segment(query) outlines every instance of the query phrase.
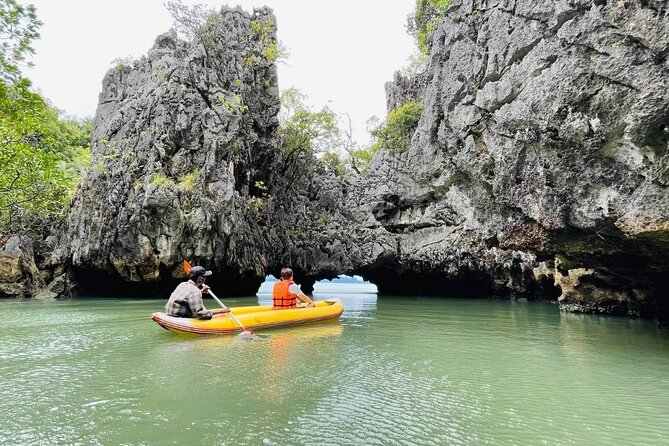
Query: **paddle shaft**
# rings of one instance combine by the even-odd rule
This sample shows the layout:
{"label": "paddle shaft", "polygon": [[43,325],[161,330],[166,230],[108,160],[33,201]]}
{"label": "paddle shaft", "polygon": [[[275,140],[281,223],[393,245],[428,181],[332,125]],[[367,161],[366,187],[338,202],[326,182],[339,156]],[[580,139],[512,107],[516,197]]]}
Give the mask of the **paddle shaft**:
{"label": "paddle shaft", "polygon": [[[228,313],[235,323],[237,323],[243,331],[250,332],[248,333],[253,334],[253,332],[249,329],[245,328],[244,326],[231,311]],[[209,289],[208,293],[221,307],[225,309],[228,308],[223,302],[219,300],[215,294]]]}

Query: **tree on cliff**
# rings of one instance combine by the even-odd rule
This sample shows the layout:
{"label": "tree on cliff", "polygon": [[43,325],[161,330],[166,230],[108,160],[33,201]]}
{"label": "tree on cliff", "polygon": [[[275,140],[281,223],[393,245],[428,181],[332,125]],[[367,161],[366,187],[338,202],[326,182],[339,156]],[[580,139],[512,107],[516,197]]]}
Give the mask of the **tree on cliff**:
{"label": "tree on cliff", "polygon": [[312,111],[306,104],[306,97],[296,89],[290,88],[283,93],[281,99],[281,111],[279,115],[280,124],[277,132],[281,156],[279,174],[288,180],[288,184],[292,185],[299,179],[308,177],[317,158],[328,152],[334,152],[342,143],[342,133],[338,125],[336,114],[326,106],[317,111]]}
{"label": "tree on cliff", "polygon": [[63,214],[69,200],[69,194],[76,186],[89,157],[90,123],[60,119],[58,111],[49,105],[43,97],[31,90],[31,82],[22,75],[21,66],[29,64],[28,59],[33,52],[32,43],[39,35],[38,31],[41,24],[32,5],[23,7],[14,0],[0,0],[0,233],[32,231],[37,230],[49,218]]}
{"label": "tree on cliff", "polygon": [[416,10],[408,17],[407,28],[408,33],[413,36],[420,51],[425,54],[429,54],[431,47],[431,38],[435,31],[437,26],[443,19],[452,0],[416,0]]}

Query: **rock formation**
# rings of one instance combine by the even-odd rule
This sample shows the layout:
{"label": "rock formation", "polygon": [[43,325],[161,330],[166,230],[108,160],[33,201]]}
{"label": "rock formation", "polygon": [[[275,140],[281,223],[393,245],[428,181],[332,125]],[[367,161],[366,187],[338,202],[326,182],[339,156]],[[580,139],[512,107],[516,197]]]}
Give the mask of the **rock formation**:
{"label": "rock formation", "polygon": [[129,67],[119,67],[107,73],[94,125],[94,169],[85,179],[57,244],[55,262],[69,264],[81,289],[99,293],[91,284],[110,283],[109,293],[138,294],[167,290],[181,274],[179,261],[202,262],[219,273],[221,294],[253,293],[265,274],[291,264],[307,289],[315,280],[343,273],[364,275],[388,293],[559,298],[563,309],[667,317],[665,285],[669,270],[669,62],[669,25],[666,2],[647,0],[497,0],[455,0],[432,38],[430,64],[418,79],[398,77],[387,88],[390,110],[412,99],[423,103],[424,111],[407,151],[379,150],[366,177],[341,179],[315,161],[299,175],[286,175],[290,160],[277,149],[278,86],[275,67],[267,51],[276,40],[271,12],[223,9],[218,25],[189,44],[170,33],[159,37],[149,54]]}
{"label": "rock formation", "polygon": [[[254,183],[264,179],[275,155],[274,130],[278,123],[279,100],[276,68],[268,53],[276,43],[275,18],[269,9],[257,10],[251,15],[238,9],[226,8],[201,28],[190,43],[180,40],[174,31],[158,37],[148,55],[128,66],[122,64],[106,73],[93,126],[93,169],[84,179],[60,237],[53,259],[71,265],[83,292],[143,295],[155,295],[172,285],[168,280],[184,276],[179,266],[182,259],[205,264],[219,272],[231,273],[235,279],[226,284],[227,291],[233,293],[254,293],[263,275],[259,253],[263,239],[248,202]],[[99,279],[110,279],[103,288]]]}
{"label": "rock formation", "polygon": [[669,268],[669,171],[669,66],[666,57],[669,46],[667,2],[639,1],[455,1],[433,37],[424,112],[410,149],[402,154],[379,154],[372,175],[388,186],[379,196],[375,217],[390,231],[398,232],[401,270],[411,275],[421,272],[437,277],[480,274],[494,285],[514,293],[531,291],[535,268],[546,260],[561,291],[560,299],[563,309],[631,314],[657,314],[666,311],[666,281]]}
{"label": "rock formation", "polygon": [[35,263],[32,243],[29,238],[21,236],[16,235],[12,236],[4,236],[0,237],[0,297],[31,297],[35,296],[36,292],[44,283]]}

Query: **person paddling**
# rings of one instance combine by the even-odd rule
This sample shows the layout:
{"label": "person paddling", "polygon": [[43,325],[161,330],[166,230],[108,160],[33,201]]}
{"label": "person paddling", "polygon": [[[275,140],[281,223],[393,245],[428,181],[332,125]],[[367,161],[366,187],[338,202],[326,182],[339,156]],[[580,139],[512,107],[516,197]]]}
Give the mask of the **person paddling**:
{"label": "person paddling", "polygon": [[[165,307],[165,313],[170,316],[203,319],[212,319],[213,313],[204,307],[202,295],[209,293],[209,287],[205,284],[206,278],[213,273],[200,266],[196,266],[191,268],[188,281],[180,283],[171,295]],[[215,313],[223,313],[231,311],[227,308],[222,309],[217,309]]]}
{"label": "person paddling", "polygon": [[275,283],[273,289],[273,309],[280,309],[293,308],[297,307],[297,300],[307,303],[307,307],[315,307],[315,303],[307,296],[302,292],[299,286],[293,282],[293,271],[289,268],[282,268],[281,273],[281,280]]}

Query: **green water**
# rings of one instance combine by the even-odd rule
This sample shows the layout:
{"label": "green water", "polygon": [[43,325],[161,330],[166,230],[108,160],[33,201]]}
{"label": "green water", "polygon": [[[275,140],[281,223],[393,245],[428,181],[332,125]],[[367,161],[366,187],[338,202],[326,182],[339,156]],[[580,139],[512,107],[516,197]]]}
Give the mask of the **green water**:
{"label": "green water", "polygon": [[[265,332],[265,339],[250,342],[235,336],[185,337],[166,332],[149,319],[150,312],[162,309],[163,301],[104,299],[82,299],[62,302],[0,301],[1,328],[0,338],[0,444],[41,445],[201,444],[206,445],[567,445],[669,445],[669,334],[647,321],[559,313],[553,305],[499,301],[387,298],[373,295],[341,296],[347,309],[339,322]],[[256,297],[225,300],[228,305],[257,303]]]}

